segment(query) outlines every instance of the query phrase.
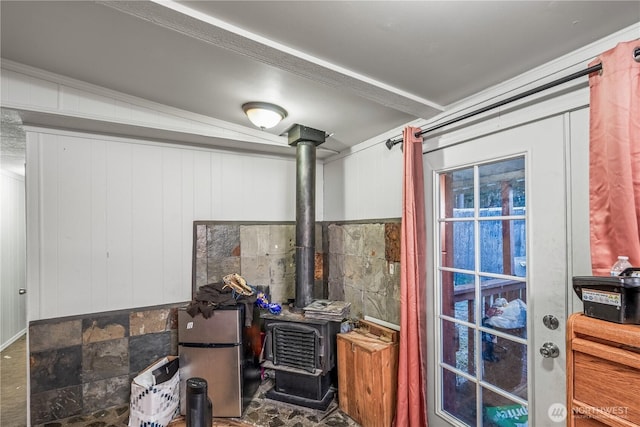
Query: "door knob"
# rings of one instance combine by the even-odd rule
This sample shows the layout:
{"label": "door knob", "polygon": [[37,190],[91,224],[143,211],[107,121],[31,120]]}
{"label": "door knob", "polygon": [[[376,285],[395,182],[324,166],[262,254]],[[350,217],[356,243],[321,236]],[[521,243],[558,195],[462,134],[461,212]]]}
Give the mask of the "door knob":
{"label": "door knob", "polygon": [[546,358],[557,358],[561,352],[556,344],[549,342],[545,342],[542,346],[539,351],[542,356]]}
{"label": "door knob", "polygon": [[25,293],[28,291],[24,288],[20,288],[18,291],[19,295],[27,294]]}

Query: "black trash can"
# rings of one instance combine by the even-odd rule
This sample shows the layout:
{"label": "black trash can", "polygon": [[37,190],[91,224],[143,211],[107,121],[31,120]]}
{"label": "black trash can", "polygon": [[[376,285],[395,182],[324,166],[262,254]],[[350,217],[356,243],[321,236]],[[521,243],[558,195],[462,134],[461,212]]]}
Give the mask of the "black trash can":
{"label": "black trash can", "polygon": [[191,377],[186,382],[186,427],[212,427],[212,403],[208,396],[208,385],[205,379],[197,377]]}

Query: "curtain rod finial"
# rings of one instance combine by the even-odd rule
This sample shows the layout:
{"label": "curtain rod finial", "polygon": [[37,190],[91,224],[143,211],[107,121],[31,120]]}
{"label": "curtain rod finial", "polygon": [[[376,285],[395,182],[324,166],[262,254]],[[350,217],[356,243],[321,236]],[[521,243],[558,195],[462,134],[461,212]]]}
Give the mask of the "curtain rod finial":
{"label": "curtain rod finial", "polygon": [[390,150],[400,141],[397,142],[392,140],[393,139],[388,139],[385,143],[386,147]]}

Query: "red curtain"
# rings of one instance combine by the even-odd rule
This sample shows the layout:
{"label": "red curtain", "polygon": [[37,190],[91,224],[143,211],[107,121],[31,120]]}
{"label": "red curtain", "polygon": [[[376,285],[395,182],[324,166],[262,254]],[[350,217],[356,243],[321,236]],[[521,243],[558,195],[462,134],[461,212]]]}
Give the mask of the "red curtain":
{"label": "red curtain", "polygon": [[401,234],[401,271],[400,275],[401,295],[400,303],[401,321],[399,357],[397,411],[395,421],[395,427],[418,427],[427,426],[426,378],[426,319],[425,310],[426,300],[425,296],[426,276],[425,268],[426,256],[426,242],[424,206],[424,187],[422,149],[422,138],[414,136],[420,129],[407,126],[403,135],[403,157],[404,161],[403,190],[403,204]]}
{"label": "red curtain", "polygon": [[633,266],[640,266],[640,62],[634,61],[634,51],[640,48],[640,41],[620,43],[614,48],[600,55],[590,65],[602,63],[602,72],[591,74],[589,78],[590,90],[590,219],[592,271],[594,275],[609,275],[610,268],[619,255],[627,255]]}

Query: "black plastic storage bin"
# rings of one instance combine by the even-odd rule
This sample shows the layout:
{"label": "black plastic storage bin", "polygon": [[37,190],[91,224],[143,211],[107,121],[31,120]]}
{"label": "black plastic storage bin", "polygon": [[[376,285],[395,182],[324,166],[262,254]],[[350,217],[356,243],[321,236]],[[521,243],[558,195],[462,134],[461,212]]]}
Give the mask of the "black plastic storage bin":
{"label": "black plastic storage bin", "polygon": [[628,268],[618,276],[605,277],[593,276],[579,276],[573,277],[573,286],[574,290],[583,303],[585,315],[602,320],[625,324],[640,324],[640,277],[630,275],[639,270],[640,268]]}

